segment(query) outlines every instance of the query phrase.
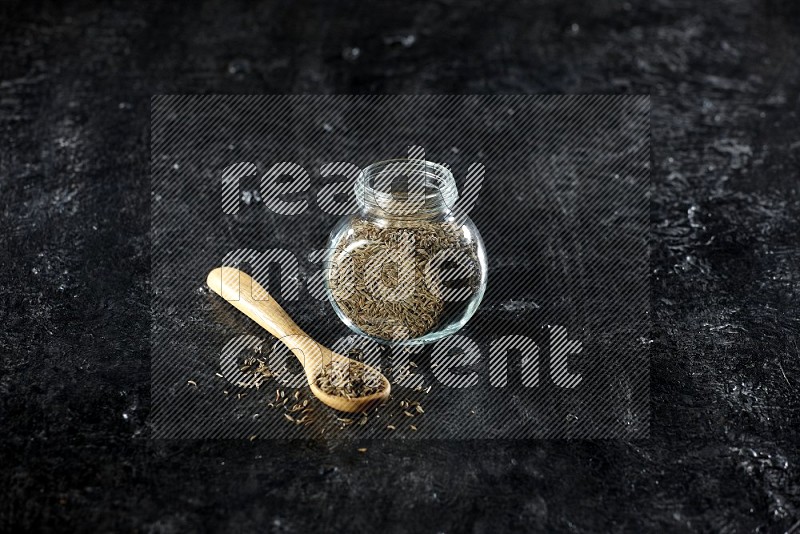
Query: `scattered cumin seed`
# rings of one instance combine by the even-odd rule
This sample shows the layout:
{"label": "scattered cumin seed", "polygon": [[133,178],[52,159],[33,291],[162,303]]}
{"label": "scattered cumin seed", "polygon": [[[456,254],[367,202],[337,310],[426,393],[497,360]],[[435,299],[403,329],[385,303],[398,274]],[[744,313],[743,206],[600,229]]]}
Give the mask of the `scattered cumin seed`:
{"label": "scattered cumin seed", "polygon": [[357,448],[358,452],[363,453],[367,452],[368,449],[366,448]]}
{"label": "scattered cumin seed", "polygon": [[188,385],[191,385],[195,387],[195,388],[197,387],[197,383],[196,382],[192,380],[188,380]]}
{"label": "scattered cumin seed", "polygon": [[413,431],[417,431],[417,427],[415,425],[411,424],[410,426],[409,424],[409,428]]}

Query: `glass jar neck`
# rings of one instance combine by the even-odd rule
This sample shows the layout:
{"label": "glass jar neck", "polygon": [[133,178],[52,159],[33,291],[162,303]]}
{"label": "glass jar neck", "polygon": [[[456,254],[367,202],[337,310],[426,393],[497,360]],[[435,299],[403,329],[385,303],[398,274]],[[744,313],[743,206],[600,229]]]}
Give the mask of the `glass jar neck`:
{"label": "glass jar neck", "polygon": [[355,186],[355,197],[362,211],[369,215],[380,218],[404,220],[421,220],[437,218],[450,212],[458,198],[458,191],[452,174],[447,167],[429,161],[417,159],[395,159],[376,163],[367,167],[360,173]]}

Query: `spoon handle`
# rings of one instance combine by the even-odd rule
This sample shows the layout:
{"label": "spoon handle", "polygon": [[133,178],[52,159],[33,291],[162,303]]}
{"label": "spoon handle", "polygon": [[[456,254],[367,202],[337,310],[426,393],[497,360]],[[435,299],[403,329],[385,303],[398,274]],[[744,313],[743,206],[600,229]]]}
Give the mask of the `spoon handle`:
{"label": "spoon handle", "polygon": [[330,359],[329,351],[318,344],[304,332],[266,290],[251,277],[238,269],[229,267],[212,269],[207,278],[207,286],[286,345],[300,361],[309,377],[316,372],[322,362]]}

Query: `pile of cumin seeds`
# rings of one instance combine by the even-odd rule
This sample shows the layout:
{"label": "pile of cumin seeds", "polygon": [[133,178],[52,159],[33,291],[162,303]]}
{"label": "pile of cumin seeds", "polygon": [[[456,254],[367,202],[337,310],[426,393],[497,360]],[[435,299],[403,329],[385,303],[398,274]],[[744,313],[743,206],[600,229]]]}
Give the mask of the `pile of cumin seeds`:
{"label": "pile of cumin seeds", "polygon": [[350,399],[364,397],[380,392],[384,384],[380,374],[360,362],[341,360],[335,360],[324,367],[316,379],[316,386],[326,394],[344,397]]}
{"label": "pile of cumin seeds", "polygon": [[[450,315],[456,316],[469,299],[453,303],[446,302],[442,295],[441,278],[435,270],[426,276],[427,263],[441,253],[458,255],[466,259],[470,270],[466,289],[472,294],[478,291],[480,268],[475,244],[467,242],[460,227],[450,221],[411,221],[382,226],[368,220],[358,219],[353,221],[351,228],[335,246],[329,273],[331,295],[341,310],[361,331],[373,337],[393,341],[420,337],[436,329]],[[392,299],[376,293],[375,288],[379,279],[385,287],[399,289]],[[370,272],[374,265],[383,263],[381,272]],[[410,273],[411,279],[400,279],[400,273]]]}
{"label": "pile of cumin seeds", "polygon": [[274,375],[269,367],[265,358],[261,356],[248,355],[239,367],[240,372],[253,377],[246,381],[239,381],[236,385],[246,387],[253,386],[258,390],[263,383]]}
{"label": "pile of cumin seeds", "polygon": [[278,389],[275,392],[275,399],[267,404],[268,407],[282,410],[284,418],[290,422],[299,425],[307,426],[316,420],[314,413],[314,408],[310,405],[309,400],[301,396],[301,392],[299,390],[294,393],[293,397],[287,396],[284,390]]}

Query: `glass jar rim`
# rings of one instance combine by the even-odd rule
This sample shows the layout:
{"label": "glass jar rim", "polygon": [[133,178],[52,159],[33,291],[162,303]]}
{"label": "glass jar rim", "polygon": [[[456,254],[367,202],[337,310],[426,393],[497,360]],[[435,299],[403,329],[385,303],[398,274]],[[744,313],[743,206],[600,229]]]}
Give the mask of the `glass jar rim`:
{"label": "glass jar rim", "polygon": [[[458,192],[454,177],[448,167],[431,161],[420,159],[392,159],[377,162],[365,167],[360,173],[355,185],[355,196],[360,207],[369,210],[379,210],[392,217],[435,215],[453,209],[458,198]],[[388,190],[381,191],[375,182],[387,179],[385,186],[390,187],[394,179],[399,176],[405,176],[409,179],[405,198]]]}

